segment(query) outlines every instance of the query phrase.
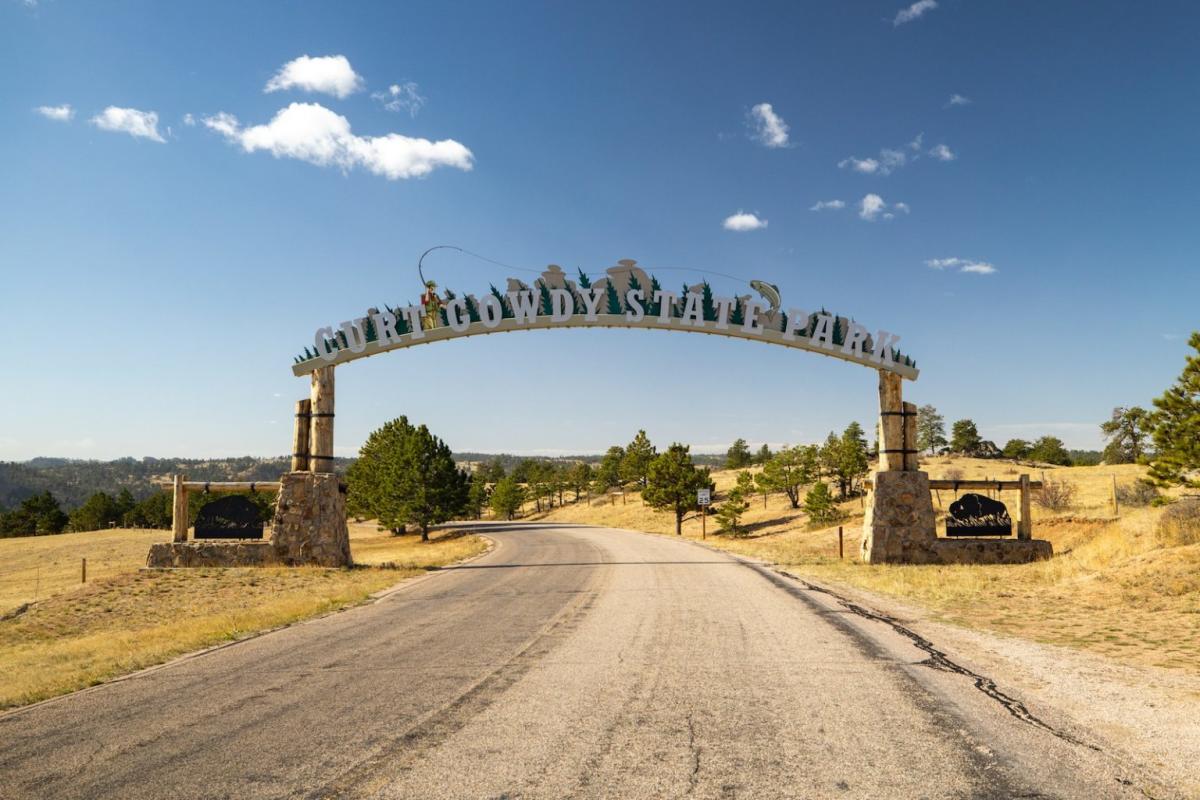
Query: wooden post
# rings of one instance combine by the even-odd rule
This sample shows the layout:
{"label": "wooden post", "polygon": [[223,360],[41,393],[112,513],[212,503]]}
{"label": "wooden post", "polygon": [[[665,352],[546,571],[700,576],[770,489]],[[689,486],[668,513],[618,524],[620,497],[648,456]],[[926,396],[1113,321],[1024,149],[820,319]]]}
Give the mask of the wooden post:
{"label": "wooden post", "polygon": [[333,366],[325,366],[313,371],[311,381],[311,431],[309,443],[308,469],[314,473],[333,473],[334,413],[335,404],[334,391],[335,387]]}
{"label": "wooden post", "polygon": [[86,583],[87,577],[87,560],[85,556],[81,561],[81,583]]}
{"label": "wooden post", "polygon": [[702,505],[701,508],[702,530],[702,539],[706,539],[706,527],[707,505]]}
{"label": "wooden post", "polygon": [[1021,474],[1020,479],[1020,518],[1018,522],[1018,539],[1032,539],[1031,499],[1029,474]]}
{"label": "wooden post", "polygon": [[173,496],[173,515],[172,526],[174,542],[186,542],[188,527],[188,511],[187,490],[184,484],[185,477],[177,473],[174,477]]}
{"label": "wooden post", "polygon": [[1119,516],[1119,506],[1117,494],[1117,479],[1115,473],[1112,476],[1112,482],[1111,497],[1114,517]]}
{"label": "wooden post", "polygon": [[902,401],[902,380],[900,376],[887,370],[879,370],[880,424],[881,435],[878,472],[904,470],[906,465],[903,450],[906,449],[904,442],[904,405]]}
{"label": "wooden post", "polygon": [[904,470],[915,471],[919,469],[919,460],[917,450],[917,407],[914,403],[904,402],[902,406],[903,414],[903,447],[905,451],[902,455],[904,464]]}
{"label": "wooden post", "polygon": [[307,471],[309,462],[309,440],[310,436],[312,400],[307,398],[296,402],[291,467],[291,471]]}
{"label": "wooden post", "polygon": [[838,526],[838,533],[839,559],[844,559],[844,549],[843,530],[843,526]]}

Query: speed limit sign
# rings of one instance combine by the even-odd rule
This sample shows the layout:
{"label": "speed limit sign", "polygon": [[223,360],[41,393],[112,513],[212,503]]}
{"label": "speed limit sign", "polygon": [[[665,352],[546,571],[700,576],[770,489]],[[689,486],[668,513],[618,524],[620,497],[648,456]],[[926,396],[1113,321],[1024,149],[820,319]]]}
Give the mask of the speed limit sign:
{"label": "speed limit sign", "polygon": [[697,489],[697,504],[701,506],[707,506],[711,504],[711,500],[710,489],[707,488]]}

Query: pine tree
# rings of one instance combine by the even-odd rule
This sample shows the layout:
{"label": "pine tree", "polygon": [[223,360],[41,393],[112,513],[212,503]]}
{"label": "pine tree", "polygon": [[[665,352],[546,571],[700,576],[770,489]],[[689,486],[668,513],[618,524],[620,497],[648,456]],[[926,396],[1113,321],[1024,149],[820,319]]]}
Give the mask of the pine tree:
{"label": "pine tree", "polygon": [[[629,282],[628,291],[641,290],[642,288],[635,274],[631,272]],[[626,311],[632,312],[634,310],[628,299],[628,293],[627,291],[624,306]],[[646,299],[643,294],[643,306],[644,308]]]}
{"label": "pine tree", "polygon": [[701,293],[702,297],[701,302],[702,314],[704,321],[716,321],[717,315],[713,294],[709,283],[706,279],[702,284],[702,288]]}
{"label": "pine tree", "polygon": [[595,490],[599,493],[603,493],[612,488],[619,488],[624,484],[621,475],[621,465],[624,458],[624,449],[618,446],[611,446],[605,454],[595,472]]}
{"label": "pine tree", "polygon": [[932,455],[939,449],[946,446],[944,418],[933,405],[922,405],[918,410],[917,425],[917,448],[923,451],[927,451]]}
{"label": "pine tree", "polygon": [[1146,454],[1146,441],[1150,434],[1151,413],[1142,408],[1135,406],[1130,408],[1120,407],[1114,408],[1110,419],[1101,424],[1101,431],[1108,443],[1104,452],[1104,459],[1107,464],[1139,463]]}
{"label": "pine tree", "polygon": [[735,297],[730,316],[730,324],[737,326],[743,325],[745,321],[745,310],[741,297]]}
{"label": "pine tree", "polygon": [[470,322],[473,323],[480,322],[481,318],[477,303],[473,296],[467,295],[465,298],[465,303],[468,317]]}
{"label": "pine tree", "polygon": [[949,447],[952,452],[969,456],[978,454],[982,441],[975,424],[971,419],[962,419],[955,422],[952,426]]}
{"label": "pine tree", "polygon": [[647,316],[659,316],[661,313],[661,301],[655,301],[654,298],[657,292],[661,291],[661,286],[656,278],[652,274],[651,279],[651,284],[649,293],[647,297]]}
{"label": "pine tree", "polygon": [[578,285],[582,288],[586,289],[591,287],[591,282],[589,277],[580,268],[578,271],[579,280],[578,281]]}
{"label": "pine tree", "polygon": [[792,508],[800,508],[800,489],[816,480],[818,473],[818,449],[816,445],[807,445],[783,449],[769,460],[756,478],[759,485],[764,491],[781,491],[787,496]]}
{"label": "pine tree", "polygon": [[753,460],[751,453],[746,440],[742,438],[737,438],[727,451],[725,461],[725,467],[728,469],[740,469],[751,464]]}
{"label": "pine tree", "polygon": [[744,534],[743,530],[739,528],[740,518],[748,510],[749,506],[747,499],[749,493],[753,492],[753,479],[749,472],[743,472],[739,474],[737,486],[727,494],[726,500],[717,508],[715,516],[721,531],[736,537]]}
{"label": "pine tree", "polygon": [[622,315],[624,312],[624,306],[616,291],[613,281],[610,279],[606,284],[606,313],[610,315]]}
{"label": "pine tree", "polygon": [[493,488],[490,499],[490,506],[495,516],[502,519],[511,520],[520,510],[525,500],[525,489],[511,477],[505,477]]}
{"label": "pine tree", "polygon": [[1200,332],[1194,332],[1187,343],[1197,353],[1187,356],[1185,366],[1175,384],[1153,401],[1155,408],[1151,420],[1155,452],[1150,469],[1150,477],[1162,486],[1179,485],[1196,487],[1200,482],[1193,473],[1200,468]]}
{"label": "pine tree", "polygon": [[633,440],[626,446],[620,465],[620,475],[624,482],[633,483],[640,487],[645,487],[649,465],[657,455],[656,450],[643,430],[639,430]]}
{"label": "pine tree", "polygon": [[676,535],[681,535],[682,521],[687,512],[697,508],[697,489],[711,488],[711,480],[707,471],[699,469],[693,464],[688,445],[673,443],[667,450],[652,461],[648,472],[647,485],[642,497],[654,508],[671,510],[675,516]]}
{"label": "pine tree", "polygon": [[838,519],[842,515],[827,485],[822,482],[818,482],[805,494],[804,509],[813,524],[818,525],[828,524]]}
{"label": "pine tree", "polygon": [[544,281],[538,280],[539,289],[540,309],[539,313],[544,316],[550,316],[553,312],[551,297],[549,290]]}

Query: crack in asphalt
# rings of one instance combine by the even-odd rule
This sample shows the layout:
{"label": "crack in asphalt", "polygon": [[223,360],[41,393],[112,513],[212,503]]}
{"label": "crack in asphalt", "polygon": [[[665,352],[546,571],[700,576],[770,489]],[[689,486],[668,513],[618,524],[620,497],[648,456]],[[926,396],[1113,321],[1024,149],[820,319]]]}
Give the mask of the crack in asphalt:
{"label": "crack in asphalt", "polygon": [[912,642],[918,649],[928,654],[929,658],[918,664],[929,668],[961,675],[970,678],[978,690],[1001,705],[1015,719],[1043,730],[1066,742],[1098,752],[1104,752],[1099,746],[1086,742],[1056,728],[1035,715],[1019,700],[1001,690],[992,679],[956,663],[927,639],[888,615],[865,608],[826,588],[809,582],[789,572],[778,570],[781,574],[799,583],[809,590],[827,595],[848,611],[866,619],[883,623]]}
{"label": "crack in asphalt", "polygon": [[692,755],[693,765],[689,778],[689,786],[683,796],[689,796],[693,794],[698,785],[700,768],[701,768],[701,754],[702,748],[696,744],[696,734],[694,716],[694,711],[689,710],[687,717],[687,722],[689,735],[688,748]]}

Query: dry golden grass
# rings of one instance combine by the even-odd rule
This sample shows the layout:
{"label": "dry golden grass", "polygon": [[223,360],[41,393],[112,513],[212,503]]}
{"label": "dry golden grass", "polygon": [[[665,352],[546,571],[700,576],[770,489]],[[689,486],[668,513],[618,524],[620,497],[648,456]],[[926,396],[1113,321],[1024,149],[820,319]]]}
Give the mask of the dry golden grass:
{"label": "dry golden grass", "polygon": [[[1165,548],[1155,531],[1161,508],[1120,509],[1119,517],[1112,517],[1111,494],[1113,475],[1123,484],[1145,474],[1142,467],[1127,465],[1111,467],[1045,468],[1046,478],[1069,481],[1076,490],[1072,508],[1055,513],[1033,506],[1034,536],[1052,541],[1057,556],[1049,562],[1010,566],[898,566],[862,564],[858,557],[862,520],[861,502],[856,499],[843,504],[845,559],[839,561],[837,527],[808,532],[805,516],[780,495],[753,499],[743,521],[750,534],[745,538],[714,536],[715,522],[708,518],[708,543],[739,554],[770,561],[823,582],[854,586],[920,604],[943,621],[1094,651],[1129,662],[1200,671],[1200,544]],[[629,494],[625,502],[595,501],[554,509],[545,519],[590,523],[673,535],[673,516],[644,507],[636,494]],[[979,459],[934,458],[921,465],[934,478],[950,477],[1013,480],[1023,471],[1040,480],[1043,469]],[[715,473],[718,495],[735,483],[735,472]],[[700,539],[700,520],[687,519],[683,532],[685,538]],[[1001,496],[1013,510],[1017,509],[1016,494]],[[953,500],[953,492],[940,492],[945,507]]]}
{"label": "dry golden grass", "polygon": [[[351,532],[352,552],[362,567],[351,569],[293,568],[254,568],[175,570],[141,570],[150,543],[170,536],[163,531],[113,531],[0,541],[0,555],[10,567],[14,561],[24,570],[42,563],[51,579],[40,600],[22,613],[0,620],[0,708],[20,705],[84,687],[202,648],[363,602],[371,593],[423,572],[483,552],[487,542],[476,536],[453,531],[434,535],[433,542],[421,543],[418,536],[395,537],[375,531],[374,525],[354,525]],[[83,586],[72,568],[82,556],[89,558],[89,581]],[[91,570],[93,557],[108,566],[108,572],[93,581]]]}

